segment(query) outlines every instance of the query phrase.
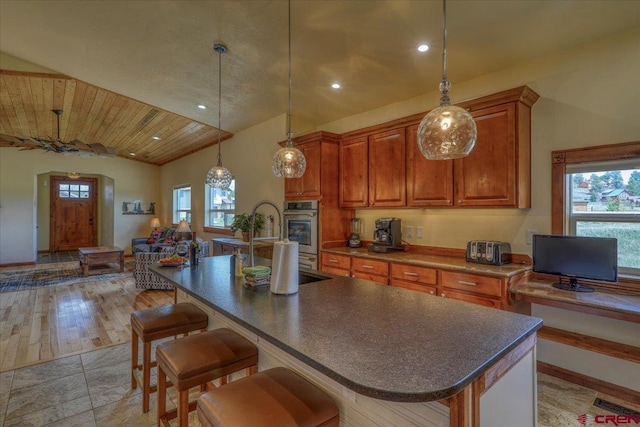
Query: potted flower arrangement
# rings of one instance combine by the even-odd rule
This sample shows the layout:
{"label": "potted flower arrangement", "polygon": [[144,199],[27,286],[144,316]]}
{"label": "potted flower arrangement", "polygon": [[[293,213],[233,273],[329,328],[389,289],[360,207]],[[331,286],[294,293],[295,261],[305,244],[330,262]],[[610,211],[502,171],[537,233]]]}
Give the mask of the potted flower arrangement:
{"label": "potted flower arrangement", "polygon": [[[230,227],[231,231],[235,233],[238,230],[242,231],[243,241],[248,242],[252,219],[250,214],[242,213],[244,214],[236,214]],[[255,213],[254,228],[254,237],[264,228],[265,224],[265,218],[263,214],[257,212]]]}

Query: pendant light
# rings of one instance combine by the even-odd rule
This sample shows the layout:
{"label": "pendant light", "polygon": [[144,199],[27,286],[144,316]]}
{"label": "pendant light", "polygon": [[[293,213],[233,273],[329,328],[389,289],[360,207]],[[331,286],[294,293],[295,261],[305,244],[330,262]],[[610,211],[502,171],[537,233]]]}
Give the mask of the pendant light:
{"label": "pendant light", "polygon": [[219,58],[218,101],[218,148],[217,165],[209,170],[207,174],[206,183],[215,188],[226,190],[228,189],[233,179],[232,175],[228,169],[222,165],[221,148],[221,69],[221,55],[227,52],[226,46],[219,44],[214,44],[214,49],[218,54]]}
{"label": "pendant light", "polygon": [[306,160],[304,154],[298,149],[293,147],[291,125],[291,93],[292,89],[291,56],[291,1],[289,0],[288,7],[288,29],[289,33],[288,46],[289,51],[288,62],[289,84],[288,112],[287,115],[287,138],[286,145],[275,153],[272,164],[273,173],[278,177],[293,178],[299,178],[303,176],[306,169]]}
{"label": "pendant light", "polygon": [[474,147],[477,137],[477,129],[474,119],[468,111],[459,107],[452,105],[448,93],[451,87],[446,75],[446,0],[443,0],[443,31],[442,80],[439,86],[441,96],[439,106],[428,113],[423,119],[418,127],[417,138],[420,151],[429,160],[442,160],[453,159],[467,156]]}

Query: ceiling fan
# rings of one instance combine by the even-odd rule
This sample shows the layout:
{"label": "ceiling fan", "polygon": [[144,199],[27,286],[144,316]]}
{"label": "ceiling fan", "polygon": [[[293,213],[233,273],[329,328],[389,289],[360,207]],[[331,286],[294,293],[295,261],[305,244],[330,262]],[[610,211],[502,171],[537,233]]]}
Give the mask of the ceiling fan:
{"label": "ceiling fan", "polygon": [[117,153],[116,150],[99,143],[86,144],[77,139],[67,143],[60,141],[60,117],[64,110],[51,110],[57,117],[57,129],[58,135],[56,140],[37,137],[30,137],[26,138],[16,137],[4,134],[0,134],[0,147],[19,147],[23,150],[41,149],[53,152],[67,154],[78,154],[84,156],[116,157]]}

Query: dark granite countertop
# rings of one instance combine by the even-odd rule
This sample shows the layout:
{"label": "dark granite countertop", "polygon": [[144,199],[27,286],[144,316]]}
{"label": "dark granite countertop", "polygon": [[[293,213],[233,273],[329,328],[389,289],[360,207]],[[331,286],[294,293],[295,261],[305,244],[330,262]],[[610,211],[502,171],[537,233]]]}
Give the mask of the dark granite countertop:
{"label": "dark granite countertop", "polygon": [[229,275],[229,256],[205,257],[197,267],[173,268],[154,266],[149,268],[192,296],[322,373],[356,392],[383,400],[412,402],[441,400],[455,395],[543,325],[540,319],[403,289],[375,284],[369,281],[318,273],[331,279],[301,285],[297,294],[289,296],[272,294],[267,287],[255,289],[246,287]]}
{"label": "dark granite countertop", "polygon": [[530,266],[522,264],[518,264],[512,263],[498,266],[474,263],[467,262],[465,258],[449,256],[422,254],[421,253],[397,251],[386,253],[381,253],[369,252],[367,248],[356,248],[338,247],[322,249],[322,252],[353,256],[391,262],[395,262],[433,268],[451,270],[475,274],[499,277],[503,278],[515,276],[530,270]]}

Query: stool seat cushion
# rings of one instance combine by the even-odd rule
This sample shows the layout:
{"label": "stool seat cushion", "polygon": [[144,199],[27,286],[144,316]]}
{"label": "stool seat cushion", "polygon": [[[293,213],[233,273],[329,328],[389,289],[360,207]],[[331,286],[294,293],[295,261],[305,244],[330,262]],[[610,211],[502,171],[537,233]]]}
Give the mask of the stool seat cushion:
{"label": "stool seat cushion", "polygon": [[167,337],[186,333],[200,329],[206,328],[208,323],[208,318],[206,313],[190,303],[178,303],[142,310],[136,311],[131,314],[131,326],[143,342],[146,342]]}
{"label": "stool seat cushion", "polygon": [[182,390],[196,386],[257,364],[258,360],[258,348],[249,341],[229,328],[221,328],[158,344],[156,351],[156,361],[178,390]]}
{"label": "stool seat cushion", "polygon": [[285,368],[273,368],[238,380],[204,394],[199,398],[197,406],[199,420],[204,427],[265,427],[270,426],[291,427],[339,426],[339,411],[334,402],[322,391],[293,372]]}

